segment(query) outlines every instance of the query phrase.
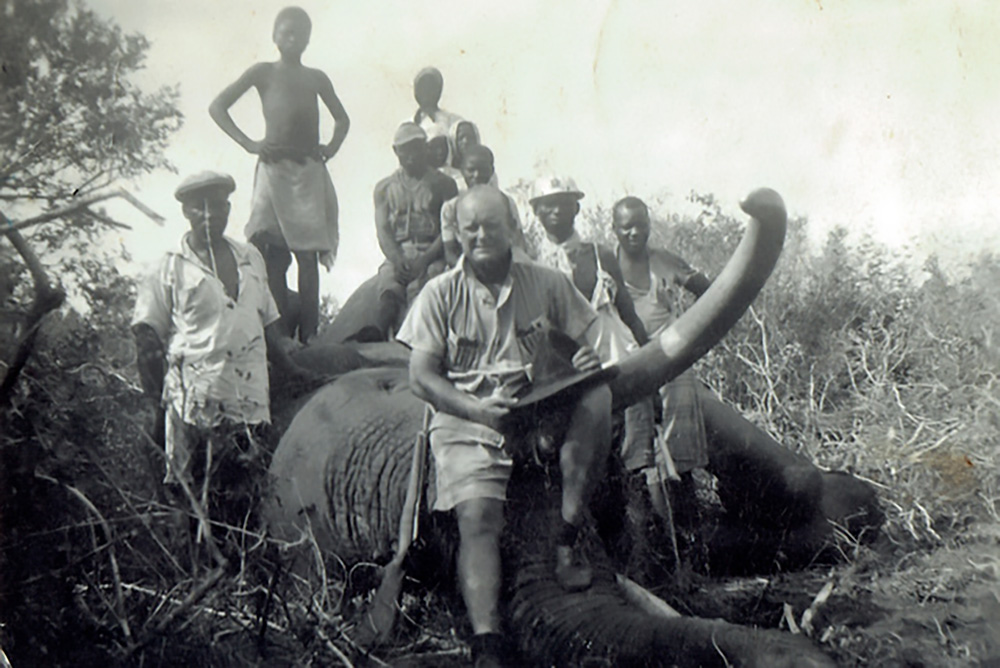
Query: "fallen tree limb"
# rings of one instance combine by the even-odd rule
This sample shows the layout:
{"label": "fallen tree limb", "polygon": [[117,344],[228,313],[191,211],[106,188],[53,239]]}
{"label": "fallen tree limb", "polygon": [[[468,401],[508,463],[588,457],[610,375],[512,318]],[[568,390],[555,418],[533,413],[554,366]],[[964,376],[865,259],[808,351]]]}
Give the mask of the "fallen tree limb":
{"label": "fallen tree limb", "polygon": [[161,635],[176,619],[193,607],[212,589],[216,586],[225,574],[226,570],[225,565],[216,568],[190,592],[188,596],[160,620],[153,630],[144,634],[139,640],[133,643],[126,649],[123,659],[127,659],[150,642]]}

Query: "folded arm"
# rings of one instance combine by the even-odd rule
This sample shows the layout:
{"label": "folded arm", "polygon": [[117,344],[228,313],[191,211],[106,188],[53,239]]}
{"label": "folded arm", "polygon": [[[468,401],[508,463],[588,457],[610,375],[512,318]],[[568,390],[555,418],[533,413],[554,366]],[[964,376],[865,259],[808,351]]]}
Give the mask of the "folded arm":
{"label": "folded arm", "polygon": [[645,344],[649,338],[642,322],[635,310],[634,303],[626,287],[622,271],[614,253],[601,247],[599,252],[602,256],[601,260],[604,267],[611,275],[617,286],[615,297],[615,307],[622,321],[631,331],[636,341],[640,346]]}

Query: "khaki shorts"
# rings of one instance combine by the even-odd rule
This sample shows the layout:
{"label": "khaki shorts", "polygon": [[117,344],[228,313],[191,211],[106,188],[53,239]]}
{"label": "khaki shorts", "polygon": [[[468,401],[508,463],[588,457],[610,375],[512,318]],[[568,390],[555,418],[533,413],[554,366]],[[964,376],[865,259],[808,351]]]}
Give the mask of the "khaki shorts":
{"label": "khaki shorts", "polygon": [[505,439],[502,434],[484,425],[466,420],[446,413],[437,413],[432,422],[429,435],[431,450],[434,456],[436,476],[436,498],[434,509],[440,511],[451,510],[461,502],[476,498],[506,499],[506,489],[513,467],[513,460],[504,448]]}

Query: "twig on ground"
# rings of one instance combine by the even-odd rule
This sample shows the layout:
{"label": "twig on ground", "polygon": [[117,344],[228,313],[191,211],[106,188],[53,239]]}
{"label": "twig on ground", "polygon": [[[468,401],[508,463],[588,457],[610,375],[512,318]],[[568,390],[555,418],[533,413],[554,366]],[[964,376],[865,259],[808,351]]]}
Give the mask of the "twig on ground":
{"label": "twig on ground", "polygon": [[117,485],[108,473],[107,469],[103,466],[97,457],[89,456],[89,460],[101,472],[104,477],[121,498],[129,509],[140,519],[140,523],[147,529],[154,542],[166,556],[173,567],[180,573],[186,573],[172,552],[163,543],[159,535],[154,529],[152,524],[134,505],[119,485]]}
{"label": "twig on ground", "polygon": [[346,668],[354,668],[353,663],[348,658],[332,641],[320,625],[317,625],[316,630],[317,634],[325,643],[327,647],[343,664]]}
{"label": "twig on ground", "polygon": [[792,606],[787,603],[783,603],[783,608],[782,621],[787,625],[790,632],[791,633],[796,635],[802,633],[794,617],[794,612]]}
{"label": "twig on ground", "polygon": [[832,578],[819,591],[810,605],[803,613],[801,617],[800,626],[807,636],[812,636],[814,631],[812,622],[820,607],[825,604],[834,589],[835,582]]}
{"label": "twig on ground", "polygon": [[78,499],[98,520],[109,546],[108,553],[114,585],[115,605],[112,611],[126,640],[132,642],[132,633],[125,610],[120,571],[113,544],[114,538],[111,528],[104,516],[82,491],[75,487],[44,474],[36,473],[37,478],[62,486],[74,497]]}
{"label": "twig on ground", "polygon": [[151,632],[145,633],[143,637],[129,646],[126,650],[123,658],[127,659],[151,641],[162,634],[176,619],[193,607],[220,581],[225,573],[225,566],[219,566],[196,586],[183,601],[161,619]]}
{"label": "twig on ground", "polygon": [[728,668],[732,668],[732,665],[729,661],[725,654],[719,646],[713,633],[711,640],[713,647],[719,655],[722,660],[725,667]]}

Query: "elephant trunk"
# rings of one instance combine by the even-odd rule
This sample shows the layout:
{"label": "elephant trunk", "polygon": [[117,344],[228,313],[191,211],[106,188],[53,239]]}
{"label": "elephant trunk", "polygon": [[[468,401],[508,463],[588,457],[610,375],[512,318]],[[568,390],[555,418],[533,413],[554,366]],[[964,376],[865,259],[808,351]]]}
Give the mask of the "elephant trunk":
{"label": "elephant trunk", "polygon": [[620,362],[618,374],[611,383],[615,407],[630,405],[640,398],[656,392],[658,388],[687,369],[721,339],[742,315],[756,296],[773,270],[781,251],[788,219],[784,203],[777,192],[763,187],[751,193],[740,206],[751,218],[746,233],[727,265],[700,299],[667,329],[636,352]]}
{"label": "elephant trunk", "polygon": [[507,617],[518,642],[520,654],[533,665],[550,666],[606,665],[620,667],[691,666],[735,666],[832,668],[833,662],[807,639],[780,631],[752,629],[718,620],[652,615],[632,603],[617,582],[612,564],[597,535],[587,536],[585,548],[595,572],[594,582],[588,590],[575,593],[565,592],[554,577],[552,537],[549,530],[558,515],[558,490],[546,487],[542,474],[523,473],[518,480],[512,480],[519,493],[506,514],[510,523],[504,557],[509,566]]}

